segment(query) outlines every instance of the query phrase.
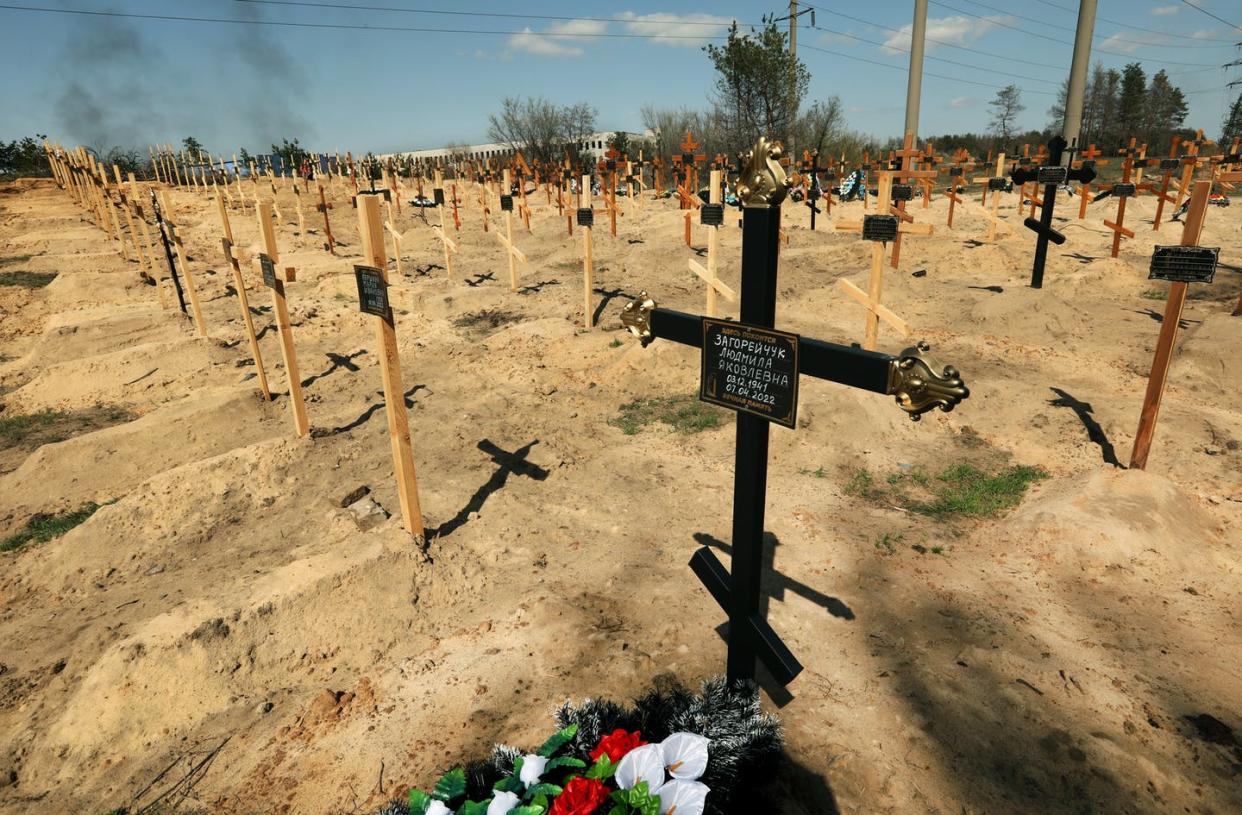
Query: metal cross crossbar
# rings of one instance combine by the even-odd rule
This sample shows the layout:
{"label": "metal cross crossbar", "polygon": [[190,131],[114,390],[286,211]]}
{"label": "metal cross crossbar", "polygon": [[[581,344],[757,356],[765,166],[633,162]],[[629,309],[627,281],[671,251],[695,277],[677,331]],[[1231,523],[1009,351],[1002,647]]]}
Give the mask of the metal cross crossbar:
{"label": "metal cross crossbar", "polygon": [[743,206],[741,292],[741,319],[737,323],[659,308],[645,293],[624,308],[621,322],[646,345],[659,337],[702,349],[701,399],[737,410],[731,572],[705,545],[693,554],[689,565],[729,616],[727,679],[742,682],[755,678],[756,660],[762,661],[779,683],[788,685],[803,667],[762,615],[763,545],[770,422],[796,427],[797,381],[804,374],[877,393],[895,395],[900,408],[915,418],[933,407],[948,411],[970,394],[954,367],[939,365],[928,356],[925,343],[894,356],[806,338],[773,329],[776,307],[780,205],[791,184],[778,160],[782,149],[761,138],[750,155],[749,165],[739,181],[738,194]]}

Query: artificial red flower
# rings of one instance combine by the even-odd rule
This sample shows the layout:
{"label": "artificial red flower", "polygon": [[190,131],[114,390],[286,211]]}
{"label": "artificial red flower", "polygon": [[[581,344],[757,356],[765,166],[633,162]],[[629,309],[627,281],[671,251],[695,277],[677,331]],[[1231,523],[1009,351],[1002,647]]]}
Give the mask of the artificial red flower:
{"label": "artificial red flower", "polygon": [[611,733],[602,737],[598,745],[590,754],[590,758],[594,761],[598,761],[601,755],[607,754],[611,762],[615,764],[620,761],[622,757],[633,749],[647,744],[641,737],[639,731],[629,732],[619,728]]}
{"label": "artificial red flower", "polygon": [[578,776],[571,779],[560,794],[553,800],[549,815],[590,815],[608,799],[609,791],[600,780]]}

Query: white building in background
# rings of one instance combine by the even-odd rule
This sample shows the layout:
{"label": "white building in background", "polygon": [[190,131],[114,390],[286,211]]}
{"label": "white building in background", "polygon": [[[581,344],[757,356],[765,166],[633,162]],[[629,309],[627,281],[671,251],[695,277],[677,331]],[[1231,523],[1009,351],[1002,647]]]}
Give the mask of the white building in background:
{"label": "white building in background", "polygon": [[[508,156],[514,153],[508,144],[499,143],[480,144],[419,150],[381,155],[380,159],[395,158],[422,160],[430,160],[443,159],[452,155],[463,155],[470,159],[483,159]],[[581,147],[583,154],[590,156],[594,162],[603,158],[612,139],[619,133],[624,133],[631,143],[640,140],[655,138],[653,132],[648,130],[642,133],[627,131],[603,131],[590,134]]]}

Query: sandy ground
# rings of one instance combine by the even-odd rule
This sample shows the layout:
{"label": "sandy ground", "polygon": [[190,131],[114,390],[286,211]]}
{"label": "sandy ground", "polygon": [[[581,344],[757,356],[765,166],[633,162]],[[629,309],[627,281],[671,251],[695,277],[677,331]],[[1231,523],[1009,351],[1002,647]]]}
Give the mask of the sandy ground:
{"label": "sandy ground", "polygon": [[[275,402],[259,397],[210,197],[173,192],[210,332],[203,340],[54,184],[19,182],[0,196],[0,259],[33,256],[0,268],[58,273],[46,289],[0,288],[0,415],[103,405],[127,409],[134,420],[41,447],[0,478],[0,535],[21,527],[31,514],[114,500],[63,538],[0,557],[0,812],[93,812],[148,802],[189,775],[186,806],[222,813],[364,811],[499,741],[538,743],[562,699],[636,694],[660,673],[691,683],[723,669],[722,613],[685,565],[700,540],[727,551],[732,488],[733,424],[688,436],[656,424],[631,437],[608,423],[630,399],[695,392],[697,353],[664,341],[643,349],[619,327],[619,307],[644,288],[664,306],[701,312],[704,288],[690,273],[675,204],[648,200],[595,238],[600,327],[584,332],[580,241],[536,194],[532,233],[514,232],[529,261],[515,295],[496,235],[482,233],[477,203],[466,202],[453,281],[429,226],[405,209],[404,274],[392,290],[423,507],[436,536],[423,554],[400,527],[372,319],[358,312],[351,264],[360,261],[356,215],[338,184],[332,227],[346,245],[330,257],[317,233],[298,235],[291,192],[281,191],[281,259],[300,273],[287,290],[314,438],[294,439],[270,298],[247,261],[260,246],[253,209],[231,211]],[[1078,415],[1095,419],[1120,460],[1127,462],[1164,302],[1142,297],[1152,244],[1178,242],[1179,226],[1150,230],[1153,201],[1131,202],[1127,219],[1139,234],[1108,258],[1113,201],[1093,205],[1086,221],[1057,219],[1070,241],[1050,252],[1045,289],[1027,288],[1033,243],[1008,195],[1001,212],[1017,228],[991,246],[976,203],[960,208],[949,231],[944,199],[911,211],[937,232],[904,243],[901,271],[887,274],[883,300],[964,374],[973,394],[957,411],[912,423],[886,398],[804,378],[797,431],[773,430],[767,525],[773,537],[770,621],[807,667],[779,704],[793,761],[773,810],[801,813],[1213,813],[1242,812],[1242,747],[1214,743],[1188,718],[1207,714],[1242,734],[1242,572],[1242,416],[1235,401],[1242,319],[1228,316],[1242,289],[1242,209],[1210,209],[1203,244],[1223,247],[1216,282],[1192,292],[1147,473],[1113,467]],[[839,206],[811,232],[805,208],[787,203],[777,326],[838,343],[861,339],[863,311],[839,291],[838,277],[866,286],[868,245],[826,223],[862,214],[858,204]],[[853,468],[885,473],[990,457],[1047,469],[1019,507],[996,518],[945,524],[846,492]],[[364,530],[340,502],[362,485],[394,518]],[[736,288],[740,231],[723,229],[721,276]],[[458,327],[453,320],[487,309],[512,318],[497,327]],[[882,330],[881,348],[896,352],[908,342]]]}

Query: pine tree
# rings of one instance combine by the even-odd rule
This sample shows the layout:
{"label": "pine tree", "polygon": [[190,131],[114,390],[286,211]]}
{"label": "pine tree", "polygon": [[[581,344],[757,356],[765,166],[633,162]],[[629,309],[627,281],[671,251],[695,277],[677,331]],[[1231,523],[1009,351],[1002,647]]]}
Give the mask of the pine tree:
{"label": "pine tree", "polygon": [[1131,137],[1142,137],[1146,115],[1146,77],[1140,63],[1129,63],[1123,70],[1117,113],[1118,128],[1121,139],[1127,141]]}
{"label": "pine tree", "polygon": [[1183,92],[1171,83],[1165,71],[1161,70],[1154,75],[1148,90],[1146,112],[1142,138],[1148,144],[1149,154],[1167,151],[1174,131],[1181,127],[1188,113],[1188,107]]}
{"label": "pine tree", "polygon": [[1222,124],[1222,132],[1220,143],[1228,147],[1235,138],[1242,138],[1242,89],[1231,106],[1229,111]]}

